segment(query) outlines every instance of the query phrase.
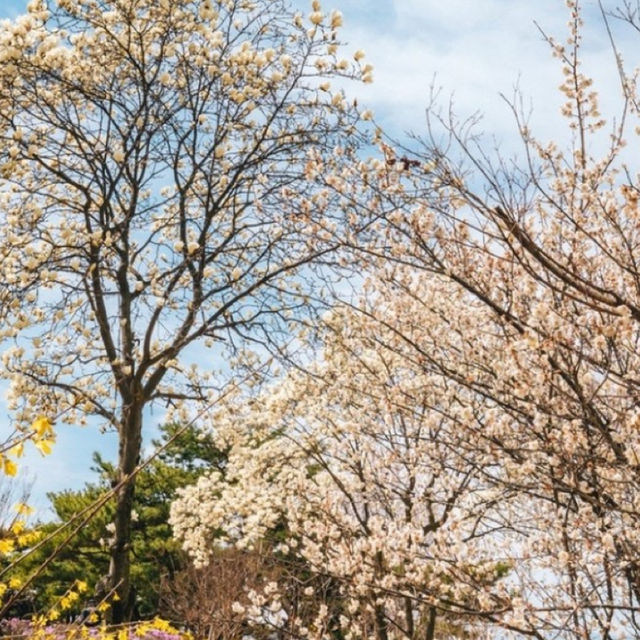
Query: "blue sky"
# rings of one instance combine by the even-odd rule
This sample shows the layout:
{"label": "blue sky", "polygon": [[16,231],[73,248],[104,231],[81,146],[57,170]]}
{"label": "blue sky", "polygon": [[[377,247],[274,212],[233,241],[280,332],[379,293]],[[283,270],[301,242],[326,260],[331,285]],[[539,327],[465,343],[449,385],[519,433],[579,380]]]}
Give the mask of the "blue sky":
{"label": "blue sky", "polygon": [[[526,105],[532,105],[531,125],[545,139],[568,140],[568,133],[559,114],[560,99],[556,89],[563,79],[557,61],[552,58],[534,21],[546,32],[564,40],[568,13],[563,0],[325,0],[323,9],[341,9],[345,18],[343,37],[351,50],[364,49],[375,70],[373,84],[359,87],[350,94],[357,96],[360,104],[373,108],[377,120],[387,130],[398,136],[409,130],[421,132],[430,86],[441,87],[444,105],[452,97],[457,113],[464,117],[480,111],[484,115],[480,129],[499,140],[508,151],[517,149],[513,120],[501,94],[511,95],[518,84]],[[62,427],[53,454],[45,459],[34,453],[26,459],[30,474],[35,477],[32,501],[42,515],[46,514],[46,491],[77,488],[90,478],[91,452],[98,448],[109,458],[116,453],[116,438],[99,434],[94,427]],[[584,0],[586,69],[592,73],[604,99],[603,114],[615,106],[619,94],[614,60],[595,0]],[[1,0],[0,17],[12,17],[24,11],[27,0]],[[618,36],[623,50],[630,34],[622,29]],[[293,3],[303,11],[309,10],[310,2],[297,0]],[[612,9],[617,3],[606,0],[605,6]],[[151,420],[160,420],[157,413]]]}

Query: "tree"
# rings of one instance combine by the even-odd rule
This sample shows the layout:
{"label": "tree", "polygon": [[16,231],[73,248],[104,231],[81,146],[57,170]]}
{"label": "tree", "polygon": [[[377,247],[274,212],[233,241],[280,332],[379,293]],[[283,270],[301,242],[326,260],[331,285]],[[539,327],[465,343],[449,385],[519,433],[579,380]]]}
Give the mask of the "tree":
{"label": "tree", "polygon": [[206,564],[223,542],[245,549],[259,548],[274,531],[281,533],[275,551],[281,568],[237,603],[250,627],[272,626],[294,637],[322,638],[329,637],[422,638],[473,637],[480,621],[491,624],[512,600],[501,580],[509,570],[511,560],[484,541],[489,537],[501,538],[502,500],[487,479],[493,468],[458,424],[468,410],[481,410],[482,403],[470,393],[465,404],[460,404],[464,389],[425,372],[399,334],[422,336],[420,324],[411,321],[406,297],[371,297],[367,302],[388,320],[388,326],[356,309],[337,307],[326,317],[321,352],[305,371],[294,370],[253,397],[240,394],[210,415],[213,436],[230,448],[225,474],[214,471],[202,476],[194,486],[181,490],[170,515],[174,529],[198,564]]}
{"label": "tree", "polygon": [[[189,562],[170,579],[163,579],[160,588],[160,607],[163,615],[173,620],[179,620],[197,637],[214,637],[223,640],[233,640],[248,629],[241,603],[248,603],[247,592],[261,588],[266,578],[280,575],[281,568],[271,548],[249,551],[229,547],[213,553],[207,566],[197,568]],[[257,629],[252,626],[254,637],[268,637],[270,630],[255,636]]]}
{"label": "tree", "polygon": [[[624,146],[636,142],[639,99],[635,82],[617,55],[621,84],[621,112],[609,128],[599,111],[599,97],[582,66],[581,7],[570,1],[570,33],[565,45],[548,38],[553,53],[560,61],[564,79],[561,89],[569,148],[564,152],[556,141],[540,142],[517,107],[513,109],[524,150],[522,159],[508,160],[492,153],[474,129],[431,106],[427,134],[410,149],[383,148],[384,156],[369,181],[387,212],[385,243],[373,237],[367,251],[370,268],[379,268],[379,289],[387,300],[391,291],[402,292],[405,309],[392,322],[414,360],[440,384],[459,388],[459,428],[466,430],[475,455],[483,455],[492,471],[486,478],[501,498],[505,531],[509,531],[510,581],[515,594],[499,620],[530,636],[627,638],[637,635],[640,598],[639,513],[638,348],[640,309],[638,297],[639,184]],[[615,16],[638,32],[638,14],[628,2]],[[366,312],[389,325],[385,305],[380,302]],[[611,16],[603,13],[606,27],[614,31]],[[402,152],[411,162],[394,162]]]}
{"label": "tree", "polygon": [[10,400],[18,422],[37,412],[72,424],[96,416],[119,434],[114,540],[110,550],[110,579],[120,598],[113,608],[114,622],[126,618],[129,589],[131,522],[135,480],[131,475],[139,461],[145,409],[152,403],[167,403],[170,416],[184,417],[191,406],[206,406],[215,394],[214,376],[197,362],[203,358],[223,366],[248,339],[272,350],[282,350],[288,328],[309,304],[315,270],[337,263],[336,250],[358,230],[345,227],[345,214],[334,206],[339,198],[324,185],[340,181],[340,168],[357,146],[359,111],[328,84],[331,77],[371,79],[368,65],[338,59],[336,32],[341,23],[340,13],[324,14],[316,0],[309,18],[291,14],[286,2],[266,0],[188,1],[117,0],[83,3],[62,0],[50,12],[42,0],[31,1],[28,14],[4,25],[0,38],[0,158],[3,241],[0,249],[8,320],[1,336],[16,343],[3,355],[4,373],[11,381]]}

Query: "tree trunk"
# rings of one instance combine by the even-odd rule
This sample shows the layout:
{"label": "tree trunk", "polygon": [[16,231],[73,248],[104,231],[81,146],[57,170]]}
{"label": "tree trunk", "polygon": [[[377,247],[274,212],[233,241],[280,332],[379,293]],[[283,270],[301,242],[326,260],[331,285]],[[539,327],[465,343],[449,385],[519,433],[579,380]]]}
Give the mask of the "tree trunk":
{"label": "tree trunk", "polygon": [[[116,509],[114,517],[115,532],[111,552],[109,573],[111,589],[114,589],[118,597],[112,602],[111,615],[112,623],[117,624],[130,620],[133,613],[135,602],[132,602],[132,590],[130,582],[130,560],[131,526],[134,494],[135,490],[135,477],[131,477],[118,491],[116,498]],[[135,469],[139,461],[142,439],[142,405],[135,405],[125,408],[119,441],[118,470],[118,483],[130,476]]]}
{"label": "tree trunk", "polygon": [[410,598],[406,597],[404,600],[404,608],[406,629],[406,633],[407,637],[413,640],[415,632],[413,603]]}
{"label": "tree trunk", "polygon": [[387,620],[385,614],[384,607],[375,604],[374,611],[375,635],[376,640],[388,640]]}
{"label": "tree trunk", "polygon": [[434,640],[435,636],[437,611],[435,607],[429,607],[428,620],[425,636],[425,640]]}

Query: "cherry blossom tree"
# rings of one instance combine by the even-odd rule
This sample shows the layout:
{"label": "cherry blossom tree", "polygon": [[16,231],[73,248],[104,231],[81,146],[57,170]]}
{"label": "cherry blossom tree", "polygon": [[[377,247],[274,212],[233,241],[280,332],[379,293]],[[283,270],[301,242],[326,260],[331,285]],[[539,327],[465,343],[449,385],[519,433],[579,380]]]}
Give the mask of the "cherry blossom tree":
{"label": "cherry blossom tree", "polygon": [[7,322],[3,327],[3,373],[11,382],[9,402],[19,423],[35,413],[82,425],[93,415],[119,433],[118,490],[109,581],[119,596],[112,609],[115,622],[127,616],[129,585],[129,544],[134,481],[129,479],[140,457],[145,407],[160,401],[181,419],[194,403],[207,403],[215,391],[214,377],[199,365],[204,359],[220,369],[248,339],[274,350],[282,349],[289,325],[310,307],[315,268],[327,270],[337,262],[336,249],[355,238],[325,181],[337,181],[341,166],[358,145],[360,112],[329,84],[332,77],[371,80],[370,67],[360,59],[349,61],[338,58],[340,12],[324,13],[316,0],[308,17],[296,14],[281,0],[100,0],[96,2],[59,1],[55,7],[33,0],[26,15],[3,23],[0,32],[0,193],[3,236],[0,245]]}
{"label": "cherry blossom tree", "polygon": [[[508,161],[487,151],[486,141],[453,116],[430,109],[428,134],[411,151],[386,147],[375,176],[380,206],[387,208],[386,242],[372,239],[368,252],[372,264],[386,264],[383,288],[401,290],[414,309],[404,322],[420,322],[424,328],[419,340],[397,320],[395,325],[426,372],[465,389],[459,403],[468,407],[460,423],[487,458],[493,485],[511,496],[503,510],[514,536],[510,577],[519,594],[501,619],[534,636],[627,638],[638,634],[640,604],[638,410],[639,281],[638,276],[639,178],[624,147],[637,143],[638,99],[635,74],[627,73],[614,43],[613,47],[620,77],[620,111],[609,126],[599,110],[599,97],[582,65],[582,19],[578,2],[569,0],[570,32],[566,44],[547,38],[563,72],[564,115],[570,148],[537,140],[518,108],[513,109],[524,150],[521,160]],[[629,3],[614,15],[638,31],[638,16]],[[448,283],[442,296],[429,293],[442,282]],[[603,14],[604,26],[613,31],[612,15]],[[483,399],[477,410],[467,395]]]}

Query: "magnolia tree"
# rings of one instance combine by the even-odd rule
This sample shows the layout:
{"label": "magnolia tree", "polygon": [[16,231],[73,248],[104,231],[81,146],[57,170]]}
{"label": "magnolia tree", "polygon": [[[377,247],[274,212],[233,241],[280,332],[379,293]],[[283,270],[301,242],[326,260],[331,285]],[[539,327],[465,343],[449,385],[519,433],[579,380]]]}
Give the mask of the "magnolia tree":
{"label": "magnolia tree", "polygon": [[93,415],[118,432],[117,500],[109,582],[119,597],[112,614],[116,622],[126,615],[129,586],[129,544],[135,469],[140,456],[144,409],[160,401],[183,417],[189,406],[210,402],[214,381],[199,363],[214,367],[216,360],[250,340],[281,350],[287,327],[309,309],[316,265],[326,274],[342,241],[353,243],[355,227],[348,227],[324,182],[334,181],[358,142],[356,126],[362,115],[329,81],[334,76],[370,80],[370,69],[357,54],[351,62],[338,58],[339,12],[324,13],[316,0],[308,17],[296,14],[281,0],[102,0],[96,3],[59,0],[56,7],[32,0],[28,14],[2,24],[0,35],[0,193],[3,236],[0,245],[4,306],[9,310],[2,367],[10,383],[9,401],[16,420],[23,421],[35,412],[69,423],[83,423]]}
{"label": "magnolia tree", "polygon": [[[280,544],[276,550],[282,570],[259,588],[254,584],[236,605],[253,627],[272,626],[296,637],[321,638],[329,637],[422,638],[469,637],[456,634],[472,633],[481,619],[490,624],[511,606],[512,595],[502,578],[509,572],[511,558],[503,552],[512,533],[504,527],[509,496],[489,480],[496,471],[461,424],[484,409],[484,399],[426,370],[405,341],[410,334],[420,342],[423,330],[411,298],[374,296],[370,291],[369,301],[388,319],[388,327],[358,311],[338,307],[328,318],[321,355],[305,372],[295,372],[251,398],[240,393],[209,416],[216,436],[230,452],[225,472],[214,471],[183,491],[171,510],[174,530],[198,564],[206,564],[219,543],[255,548],[277,531]],[[449,286],[424,290],[426,296],[448,295]]]}

